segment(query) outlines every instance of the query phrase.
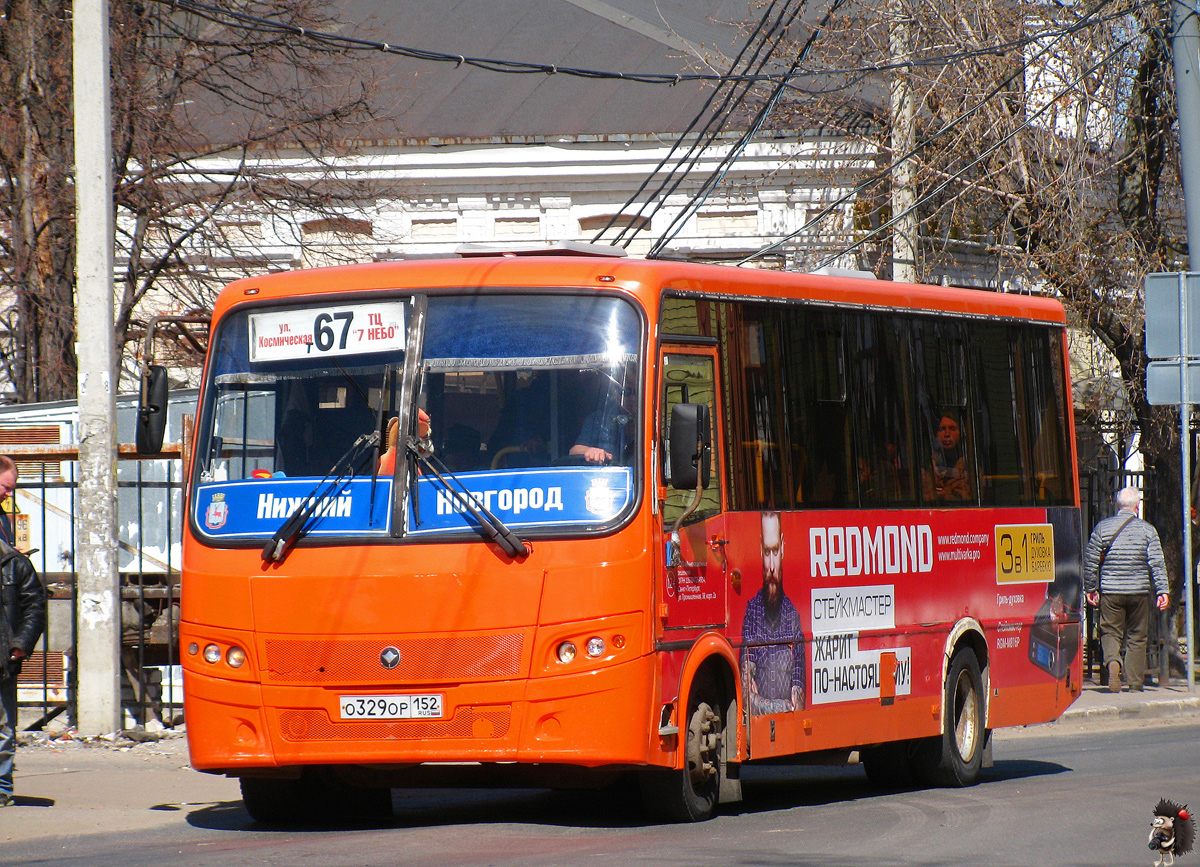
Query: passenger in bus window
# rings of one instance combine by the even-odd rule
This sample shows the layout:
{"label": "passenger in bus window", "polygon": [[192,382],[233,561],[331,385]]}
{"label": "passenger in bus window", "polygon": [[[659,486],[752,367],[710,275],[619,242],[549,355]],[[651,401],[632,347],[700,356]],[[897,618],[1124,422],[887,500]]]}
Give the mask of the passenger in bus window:
{"label": "passenger in bus window", "polygon": [[[377,475],[390,475],[395,472],[396,460],[398,448],[400,423],[398,417],[393,417],[389,422],[386,429],[385,448],[381,456],[377,469]],[[418,438],[427,444],[431,451],[431,423],[430,416],[422,409],[418,409]]]}
{"label": "passenger in bus window", "polygon": [[970,482],[966,467],[966,458],[962,440],[962,428],[958,414],[953,411],[946,411],[941,414],[935,434],[929,466],[922,471],[924,497],[926,501],[966,501],[972,498]]}
{"label": "passenger in bus window", "polygon": [[784,591],[782,569],[784,542],[779,511],[763,512],[761,518],[763,577],[763,588],[748,601],[742,625],[742,663],[751,714],[765,714],[791,711],[805,707],[805,657],[803,635],[798,611]]}
{"label": "passenger in bus window", "polygon": [[620,387],[615,383],[603,392],[599,406],[586,417],[575,443],[569,450],[569,454],[582,456],[587,463],[606,463],[629,464],[632,456],[632,450],[636,437],[636,380],[631,372],[624,377]]}
{"label": "passenger in bus window", "polygon": [[885,443],[874,463],[861,456],[858,461],[858,471],[861,496],[864,502],[873,503],[889,503],[903,499],[903,487],[901,481],[900,461],[897,447],[892,443]]}
{"label": "passenger in bus window", "polygon": [[310,470],[311,452],[314,437],[310,418],[304,411],[290,408],[284,416],[277,435],[277,453],[275,459],[275,469],[293,476],[303,475]]}

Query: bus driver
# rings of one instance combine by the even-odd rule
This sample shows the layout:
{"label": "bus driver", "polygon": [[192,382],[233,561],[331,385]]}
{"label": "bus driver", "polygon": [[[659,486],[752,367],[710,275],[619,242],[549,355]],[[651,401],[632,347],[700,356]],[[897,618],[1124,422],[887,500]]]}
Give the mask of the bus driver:
{"label": "bus driver", "polygon": [[636,437],[636,379],[632,370],[627,372],[619,389],[615,380],[601,397],[601,405],[587,416],[575,443],[569,450],[570,455],[581,455],[587,463],[608,463],[629,464]]}

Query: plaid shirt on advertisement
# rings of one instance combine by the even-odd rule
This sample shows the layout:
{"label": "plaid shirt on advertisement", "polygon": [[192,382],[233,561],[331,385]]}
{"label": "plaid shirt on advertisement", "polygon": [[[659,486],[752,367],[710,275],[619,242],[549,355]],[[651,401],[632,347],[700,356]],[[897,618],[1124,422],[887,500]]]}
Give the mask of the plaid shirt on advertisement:
{"label": "plaid shirt on advertisement", "polygon": [[805,696],[805,671],[803,633],[798,612],[787,596],[783,596],[777,618],[768,618],[763,591],[748,600],[741,634],[745,642],[772,642],[764,645],[743,647],[743,665],[751,664],[759,698],[790,701],[793,687],[798,688],[800,695]]}

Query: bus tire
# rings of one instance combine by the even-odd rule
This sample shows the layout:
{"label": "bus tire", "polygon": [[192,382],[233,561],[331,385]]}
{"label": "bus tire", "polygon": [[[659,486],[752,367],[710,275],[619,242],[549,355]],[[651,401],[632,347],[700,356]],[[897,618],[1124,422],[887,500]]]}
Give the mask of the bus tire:
{"label": "bus tire", "polygon": [[979,663],[973,651],[968,648],[960,648],[951,659],[944,687],[943,735],[925,740],[917,747],[917,767],[926,784],[941,787],[965,787],[977,783],[983,761],[986,739],[984,712],[985,697]]}
{"label": "bus tire", "polygon": [[726,722],[722,711],[724,704],[719,690],[711,675],[700,673],[692,685],[687,707],[687,729],[682,733],[686,764],[682,770],[649,769],[640,775],[643,802],[649,812],[667,820],[677,822],[700,822],[711,817],[719,801]]}
{"label": "bus tire", "polygon": [[864,749],[860,752],[860,759],[869,781],[874,787],[887,791],[897,791],[910,789],[915,785],[917,777],[914,756],[914,744],[910,741],[896,741]]}

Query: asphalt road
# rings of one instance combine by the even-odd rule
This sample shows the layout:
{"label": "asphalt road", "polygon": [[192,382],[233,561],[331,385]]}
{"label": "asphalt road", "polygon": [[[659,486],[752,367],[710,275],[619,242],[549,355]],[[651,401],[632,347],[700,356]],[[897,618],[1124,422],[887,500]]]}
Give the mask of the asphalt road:
{"label": "asphalt road", "polygon": [[[1183,719],[1052,726],[997,734],[994,766],[976,787],[881,794],[869,787],[861,768],[770,767],[746,769],[744,805],[701,825],[651,825],[621,796],[539,791],[395,791],[395,819],[373,825],[274,830],[254,823],[241,807],[235,782],[186,770],[181,744],[141,745],[123,752],[91,748],[21,750],[17,775],[22,806],[0,812],[0,864],[145,867],[255,865],[420,865],[424,867],[542,867],[546,865],[710,865],[756,867],[857,864],[890,865],[1153,865],[1147,842],[1152,807],[1161,796],[1200,806],[1200,717]],[[39,780],[58,797],[38,799]]]}

